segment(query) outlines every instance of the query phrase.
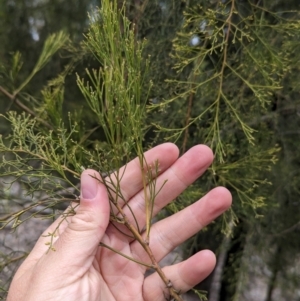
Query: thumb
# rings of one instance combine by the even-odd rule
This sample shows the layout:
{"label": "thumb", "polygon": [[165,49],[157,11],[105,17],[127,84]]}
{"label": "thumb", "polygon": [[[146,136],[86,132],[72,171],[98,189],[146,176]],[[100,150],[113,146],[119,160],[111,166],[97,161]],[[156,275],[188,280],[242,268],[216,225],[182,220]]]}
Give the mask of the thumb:
{"label": "thumb", "polygon": [[[75,216],[73,217],[71,222],[69,228],[74,230],[76,237],[84,239],[84,243],[88,243],[87,238],[91,235],[90,240],[94,235],[99,239],[96,242],[90,241],[90,245],[98,246],[98,245],[104,234],[108,225],[109,221],[110,211],[110,207],[106,187],[101,182],[102,178],[101,178],[99,173],[91,169],[87,169],[82,173],[81,178],[81,191],[80,204]],[[86,234],[80,234],[83,230]]]}
{"label": "thumb", "polygon": [[59,259],[60,265],[67,266],[72,265],[73,260],[76,260],[76,265],[87,265],[94,259],[99,243],[103,237],[109,222],[110,211],[110,207],[106,189],[104,185],[100,181],[101,178],[98,172],[88,169],[83,172],[81,176],[81,193],[80,204],[75,214],[71,219],[68,225],[61,235],[58,238],[54,245],[56,252],[51,252],[55,257]]}

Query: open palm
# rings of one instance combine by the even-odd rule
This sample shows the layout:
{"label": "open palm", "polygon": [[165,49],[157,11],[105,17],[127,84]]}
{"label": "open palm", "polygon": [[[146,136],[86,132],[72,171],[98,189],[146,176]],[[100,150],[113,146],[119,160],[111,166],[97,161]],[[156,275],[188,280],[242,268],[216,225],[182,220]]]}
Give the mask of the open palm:
{"label": "open palm", "polygon": [[[59,218],[44,232],[27,258],[16,273],[9,290],[8,301],[28,300],[33,301],[76,300],[85,301],[100,301],[153,300],[162,301],[168,298],[168,288],[156,272],[145,278],[146,267],[104,247],[99,247],[99,241],[138,262],[150,264],[150,258],[139,242],[124,234],[127,230],[124,225],[109,223],[110,213],[110,206],[105,186],[95,179],[99,174],[92,170],[85,170],[81,177],[81,201],[76,214],[65,219]],[[193,235],[225,211],[231,205],[231,195],[225,188],[219,187],[214,189],[197,202],[174,215],[157,222],[151,227],[150,238],[150,247],[156,260],[159,261],[180,244]],[[157,180],[158,188],[167,181],[155,200],[154,215],[175,198],[204,172],[214,159],[211,150],[203,145],[195,146],[178,159],[178,150],[175,145],[167,143],[156,147],[145,153],[145,158],[148,163],[159,162],[159,174]],[[163,268],[164,273],[175,289],[185,292],[208,276],[215,266],[215,255],[205,249],[183,262]],[[133,212],[140,229],[144,229],[146,218],[141,169],[138,158],[127,164],[120,186],[122,193]],[[49,233],[53,233],[59,225],[53,246],[55,251],[48,251]],[[129,208],[124,204],[120,204],[128,218],[134,220]]]}

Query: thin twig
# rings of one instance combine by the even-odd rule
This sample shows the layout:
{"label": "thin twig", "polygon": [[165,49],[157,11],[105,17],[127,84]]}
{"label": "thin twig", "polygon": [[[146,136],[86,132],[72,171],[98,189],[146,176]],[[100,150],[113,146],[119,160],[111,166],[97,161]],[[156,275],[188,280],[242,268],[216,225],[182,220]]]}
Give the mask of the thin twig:
{"label": "thin twig", "polygon": [[135,259],[109,246],[104,243],[100,242],[99,245],[100,246],[104,247],[124,257],[130,260],[146,267],[151,269],[155,268],[150,264],[148,264]]}
{"label": "thin twig", "polygon": [[17,262],[25,258],[28,254],[26,252],[25,254],[12,258],[8,259],[8,261],[4,262],[6,263],[0,264],[0,265],[2,272],[5,266],[6,267],[10,264],[14,262]]}
{"label": "thin twig", "polygon": [[192,91],[191,90],[188,100],[188,105],[186,117],[185,129],[184,133],[184,137],[182,145],[182,152],[185,153],[188,139],[189,133],[189,125],[191,113],[194,96],[194,92]]}
{"label": "thin twig", "polygon": [[140,233],[138,231],[131,223],[124,212],[122,208],[117,204],[115,204],[121,216],[123,217],[125,226],[129,229],[135,238],[140,244],[148,255],[152,263],[153,268],[158,274],[165,284],[166,286],[169,290],[170,295],[177,301],[183,301],[178,292],[173,286],[171,282],[166,276],[162,270],[154,256],[152,251],[148,244],[144,240]]}
{"label": "thin twig", "polygon": [[[139,243],[148,255],[150,259],[151,264],[140,263],[152,268],[156,271],[165,284],[166,288],[168,288],[170,296],[177,301],[184,301],[181,297],[179,292],[173,286],[172,282],[166,276],[162,270],[154,256],[152,251],[147,240],[147,236],[145,239],[137,228],[132,224],[121,206],[115,200],[111,192],[111,188],[104,178],[98,179],[92,176],[92,177],[96,179],[101,183],[105,185],[107,189],[110,202],[115,206],[120,215],[120,219],[124,225],[132,234],[135,240],[139,242]],[[131,260],[131,258],[126,255],[117,253]],[[100,242],[103,246],[113,250],[111,247],[104,245]],[[148,189],[145,186],[144,189]],[[138,262],[135,259],[134,262]]]}
{"label": "thin twig", "polygon": [[286,234],[297,230],[300,229],[300,221],[298,222],[292,226],[287,229],[284,230],[278,233],[271,235],[271,236],[275,237],[284,235]]}
{"label": "thin twig", "polygon": [[12,94],[10,93],[5,89],[1,86],[0,87],[0,91],[11,100],[11,102],[16,104],[17,105],[25,111],[34,117],[36,120],[44,125],[48,128],[52,130],[54,130],[54,129],[49,123],[42,119],[36,116],[36,114],[29,108],[25,105],[18,99],[17,99],[15,94]]}

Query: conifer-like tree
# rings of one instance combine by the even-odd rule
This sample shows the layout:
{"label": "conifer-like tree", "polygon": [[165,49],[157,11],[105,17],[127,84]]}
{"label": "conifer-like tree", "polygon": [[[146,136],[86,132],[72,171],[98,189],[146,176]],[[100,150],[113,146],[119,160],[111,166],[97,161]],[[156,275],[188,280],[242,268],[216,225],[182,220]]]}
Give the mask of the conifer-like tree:
{"label": "conifer-like tree", "polygon": [[[24,72],[26,65],[18,51],[12,57],[11,62],[1,63],[0,93],[1,91],[2,124],[9,126],[10,134],[3,126],[0,147],[2,157],[0,162],[1,178],[20,183],[31,197],[31,201],[17,210],[5,196],[2,202],[1,226],[14,229],[31,217],[53,217],[56,209],[62,209],[71,201],[78,201],[78,178],[82,169],[90,167],[101,171],[109,193],[112,207],[117,205],[118,186],[112,187],[110,177],[115,176],[121,180],[122,176],[114,171],[137,155],[145,171],[143,175],[150,183],[150,194],[145,196],[147,203],[147,232],[150,232],[153,202],[160,189],[149,171],[159,172],[159,166],[148,166],[143,157],[144,150],[165,140],[175,142],[183,153],[194,144],[206,142],[215,152],[215,162],[206,175],[166,208],[165,214],[171,214],[187,206],[211,188],[221,184],[230,189],[234,200],[232,210],[185,245],[186,255],[208,246],[216,251],[219,259],[215,273],[209,281],[200,287],[209,291],[208,300],[248,300],[247,291],[253,289],[249,283],[255,278],[265,280],[265,301],[277,300],[274,291],[279,291],[281,301],[299,298],[296,281],[299,277],[299,235],[300,215],[298,191],[300,179],[298,175],[299,71],[299,40],[300,30],[298,1],[236,0],[213,0],[115,1],[104,0],[98,9],[90,10],[89,26],[82,40],[78,42],[79,32],[68,37],[64,31],[52,34],[45,41],[39,57],[28,73]],[[56,69],[61,73],[44,80],[42,89],[30,89],[53,57],[65,67]],[[1,264],[2,269],[12,262],[13,258],[6,253]],[[125,217],[121,220],[112,215],[111,222],[127,222]],[[70,100],[65,90],[69,91],[79,99]],[[138,237],[137,232],[128,224],[129,230]],[[174,298],[181,298],[174,290]]]}

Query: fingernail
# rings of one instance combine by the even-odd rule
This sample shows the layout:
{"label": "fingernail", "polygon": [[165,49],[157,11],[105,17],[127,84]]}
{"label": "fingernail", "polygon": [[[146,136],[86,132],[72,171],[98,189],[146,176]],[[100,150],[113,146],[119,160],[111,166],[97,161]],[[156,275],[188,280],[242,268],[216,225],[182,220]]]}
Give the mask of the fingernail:
{"label": "fingernail", "polygon": [[93,199],[96,197],[98,190],[98,181],[94,178],[93,178],[92,174],[89,174],[85,172],[81,175],[81,197],[87,200],[88,199]]}

